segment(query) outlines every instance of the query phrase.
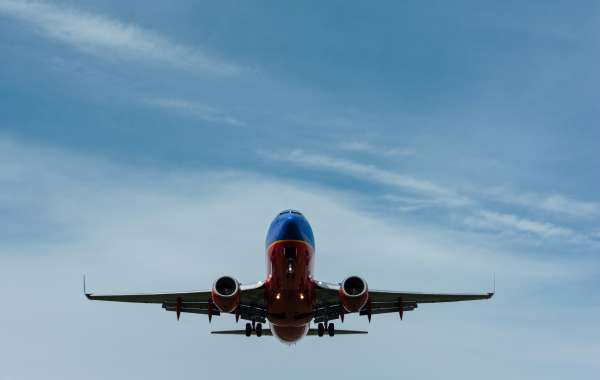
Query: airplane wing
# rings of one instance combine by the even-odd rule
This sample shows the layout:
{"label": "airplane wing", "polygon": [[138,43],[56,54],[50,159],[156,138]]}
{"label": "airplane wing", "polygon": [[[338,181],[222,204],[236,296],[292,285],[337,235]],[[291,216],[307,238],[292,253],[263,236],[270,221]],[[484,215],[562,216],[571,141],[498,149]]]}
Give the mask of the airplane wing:
{"label": "airplane wing", "polygon": [[[213,315],[220,315],[221,311],[215,306],[211,299],[211,290],[179,292],[152,293],[112,294],[102,294],[88,293],[85,289],[85,281],[84,283],[84,293],[87,298],[91,300],[122,302],[162,304],[163,308],[168,311],[173,311],[177,313],[178,319],[180,313],[206,314],[211,319]],[[241,319],[265,323],[266,321],[266,306],[264,298],[264,282],[259,282],[252,284],[242,284],[240,287],[240,305],[237,313]]]}
{"label": "airplane wing", "polygon": [[[485,293],[429,293],[375,290],[369,290],[368,300],[366,304],[358,313],[361,315],[366,315],[370,321],[372,314],[399,313],[401,318],[405,311],[411,311],[417,308],[418,304],[425,303],[451,302],[475,300],[490,299],[494,294],[493,292]],[[339,294],[340,284],[325,283],[326,282],[316,282],[317,306],[314,314],[315,322],[320,322],[327,321],[339,318],[343,318],[343,314],[347,314],[340,303]]]}

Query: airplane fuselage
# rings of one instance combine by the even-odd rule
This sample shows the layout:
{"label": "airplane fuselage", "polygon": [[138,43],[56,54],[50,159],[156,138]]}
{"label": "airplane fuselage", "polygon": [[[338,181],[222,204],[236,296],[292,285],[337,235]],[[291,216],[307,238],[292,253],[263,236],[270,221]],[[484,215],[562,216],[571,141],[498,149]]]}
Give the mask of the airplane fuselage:
{"label": "airplane fuselage", "polygon": [[288,342],[297,341],[305,335],[309,327],[309,323],[312,318],[313,307],[315,300],[313,274],[315,246],[312,230],[309,223],[303,215],[292,210],[281,212],[273,221],[267,233],[266,246],[267,277],[266,282],[267,315],[273,334],[283,341]]}

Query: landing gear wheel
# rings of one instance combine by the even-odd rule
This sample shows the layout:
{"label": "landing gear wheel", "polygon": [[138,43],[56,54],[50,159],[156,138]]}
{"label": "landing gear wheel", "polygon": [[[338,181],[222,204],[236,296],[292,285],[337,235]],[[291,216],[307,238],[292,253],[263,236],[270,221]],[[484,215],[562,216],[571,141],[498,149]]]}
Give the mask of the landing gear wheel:
{"label": "landing gear wheel", "polygon": [[317,330],[317,334],[320,338],[321,337],[324,335],[325,328],[323,323],[319,323],[318,326]]}
{"label": "landing gear wheel", "polygon": [[335,333],[334,323],[329,323],[327,328],[329,337],[333,337]]}
{"label": "landing gear wheel", "polygon": [[249,337],[252,335],[252,325],[250,323],[246,323],[245,330],[245,334],[248,338]]}
{"label": "landing gear wheel", "polygon": [[262,329],[262,325],[261,323],[257,323],[255,327],[256,336],[259,337],[263,336],[262,335],[263,330]]}

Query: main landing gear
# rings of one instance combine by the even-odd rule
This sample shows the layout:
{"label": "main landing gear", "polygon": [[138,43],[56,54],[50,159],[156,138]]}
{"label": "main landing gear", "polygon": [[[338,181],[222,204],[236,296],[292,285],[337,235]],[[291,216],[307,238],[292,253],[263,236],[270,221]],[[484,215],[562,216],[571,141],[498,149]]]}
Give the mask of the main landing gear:
{"label": "main landing gear", "polygon": [[249,337],[251,336],[253,331],[254,331],[257,337],[261,337],[263,332],[261,323],[257,323],[253,322],[251,323],[246,323],[245,330],[245,334],[248,338]]}
{"label": "main landing gear", "polygon": [[325,332],[325,330],[327,330],[327,334],[332,338],[335,334],[335,328],[333,323],[328,323],[327,325],[327,329],[325,328],[325,324],[321,323],[319,323],[317,327],[317,335],[320,337],[324,336]]}

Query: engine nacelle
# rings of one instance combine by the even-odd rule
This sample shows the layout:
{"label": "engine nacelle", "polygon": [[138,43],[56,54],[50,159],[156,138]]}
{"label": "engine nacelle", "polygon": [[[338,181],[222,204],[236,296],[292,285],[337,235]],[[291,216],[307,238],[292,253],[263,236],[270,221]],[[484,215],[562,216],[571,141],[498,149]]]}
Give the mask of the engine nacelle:
{"label": "engine nacelle", "polygon": [[339,294],[342,305],[347,312],[357,312],[365,305],[368,299],[368,287],[366,281],[357,276],[350,276],[343,281],[339,290]]}
{"label": "engine nacelle", "polygon": [[240,286],[237,280],[228,276],[223,276],[216,280],[211,291],[212,298],[213,302],[219,310],[229,313],[233,312],[238,306],[240,302]]}

